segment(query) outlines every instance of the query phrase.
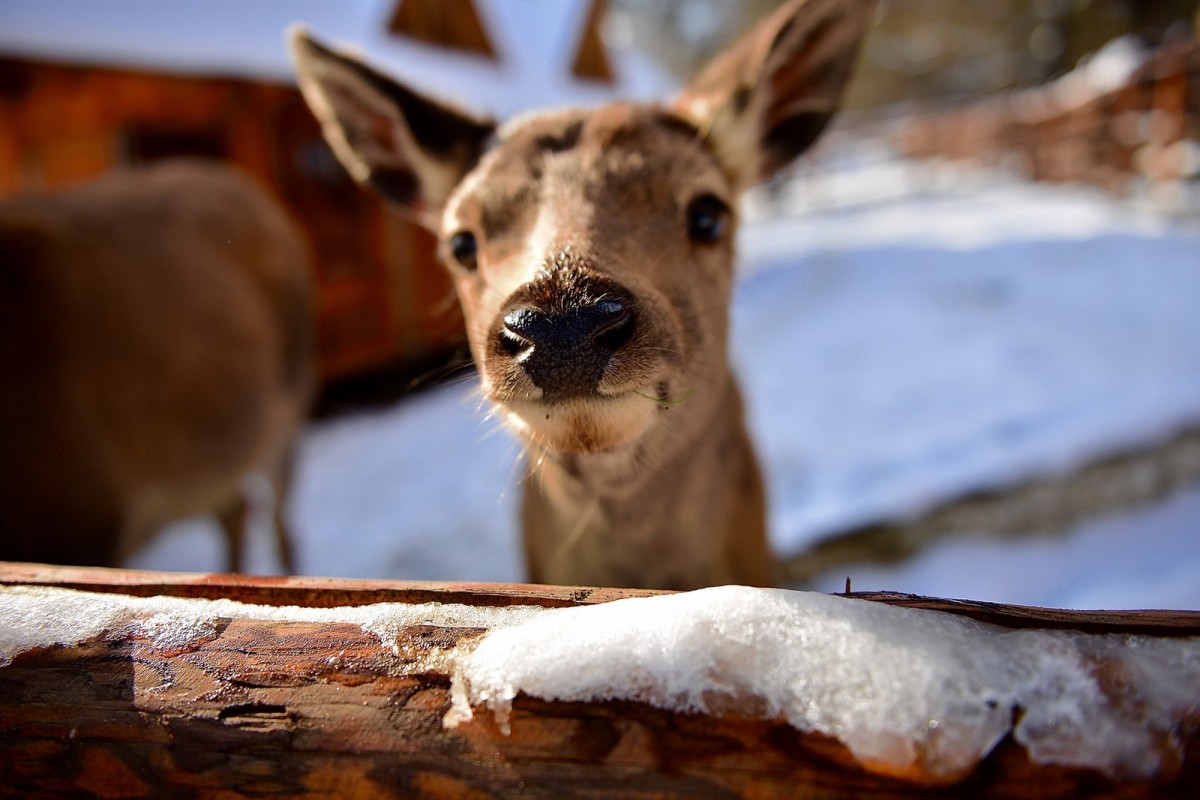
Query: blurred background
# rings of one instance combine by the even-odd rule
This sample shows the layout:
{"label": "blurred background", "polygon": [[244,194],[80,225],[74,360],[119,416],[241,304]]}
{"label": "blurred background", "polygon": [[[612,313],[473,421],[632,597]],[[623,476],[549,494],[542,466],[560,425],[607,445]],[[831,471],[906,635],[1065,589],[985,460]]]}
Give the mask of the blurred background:
{"label": "blurred background", "polygon": [[[792,586],[826,589],[882,589],[1041,605],[1084,607],[1200,607],[1200,103],[1197,0],[1002,0],[986,4],[911,0],[882,3],[838,124],[794,170],[746,199],[733,346],[769,479],[772,535]],[[325,145],[292,80],[283,31],[297,20],[429,92],[502,117],[536,106],[597,103],[611,97],[668,98],[701,63],[777,4],[767,0],[381,0],[168,4],[145,1],[8,0],[0,6],[0,197],[82,186],[110,170],[188,156],[231,163],[268,190],[299,223],[314,255],[311,318],[319,378],[313,417],[298,437],[296,477],[287,505],[298,571],[316,575],[456,580],[521,580],[515,516],[521,472],[516,444],[483,414],[464,357],[460,318],[429,233],[394,217],[350,182]],[[134,567],[198,570],[223,569],[220,538],[211,519],[178,521],[125,562]],[[275,573],[282,568],[260,512],[251,525],[248,570]]]}

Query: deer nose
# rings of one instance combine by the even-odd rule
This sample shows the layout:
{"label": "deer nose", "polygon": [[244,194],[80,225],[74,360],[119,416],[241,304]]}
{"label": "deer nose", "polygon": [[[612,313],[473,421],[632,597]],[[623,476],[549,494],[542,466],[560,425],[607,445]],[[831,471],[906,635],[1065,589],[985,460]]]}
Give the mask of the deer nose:
{"label": "deer nose", "polygon": [[516,307],[504,314],[499,343],[509,355],[517,359],[526,375],[543,391],[547,400],[593,394],[613,356],[627,341],[633,332],[634,317],[626,302],[617,298],[606,298],[590,304],[552,311],[526,305]]}

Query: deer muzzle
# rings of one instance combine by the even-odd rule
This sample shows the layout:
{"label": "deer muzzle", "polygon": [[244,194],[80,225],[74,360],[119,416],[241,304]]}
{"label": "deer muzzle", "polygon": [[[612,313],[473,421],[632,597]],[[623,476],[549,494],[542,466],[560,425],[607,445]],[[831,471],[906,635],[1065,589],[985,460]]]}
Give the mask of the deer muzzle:
{"label": "deer muzzle", "polygon": [[613,357],[630,338],[634,327],[634,318],[627,302],[611,297],[586,305],[553,312],[526,305],[519,305],[504,315],[499,337],[500,345],[517,359],[523,371],[542,392],[546,401],[597,394],[602,379]]}
{"label": "deer muzzle", "polygon": [[611,377],[625,353],[637,337],[640,328],[637,304],[631,293],[614,280],[588,271],[570,269],[543,273],[516,291],[504,305],[493,328],[492,357],[514,364],[521,374],[540,391],[542,402],[551,403],[602,395],[606,377]]}
{"label": "deer muzzle", "polygon": [[639,437],[655,415],[654,388],[661,379],[662,360],[649,354],[656,351],[656,326],[634,294],[619,282],[590,268],[574,266],[543,271],[512,294],[497,313],[490,332],[486,361],[492,399],[499,403],[516,429],[551,447],[576,452],[593,452],[612,448]]}

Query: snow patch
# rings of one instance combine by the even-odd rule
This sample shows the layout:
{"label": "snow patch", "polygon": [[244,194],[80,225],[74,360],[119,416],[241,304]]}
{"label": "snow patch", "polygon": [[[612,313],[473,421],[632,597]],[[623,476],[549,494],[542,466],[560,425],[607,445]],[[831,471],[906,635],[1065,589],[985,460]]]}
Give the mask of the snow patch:
{"label": "snow patch", "polygon": [[1098,50],[1083,59],[1078,67],[1050,84],[1048,88],[1053,98],[1065,107],[1078,107],[1104,94],[1115,91],[1130,82],[1136,72],[1147,60],[1150,51],[1131,34],[1113,39]]}
{"label": "snow patch", "polygon": [[0,667],[8,665],[20,654],[33,649],[78,645],[106,633],[148,640],[152,649],[171,652],[186,649],[219,633],[221,623],[237,619],[247,619],[326,624],[357,624],[367,633],[377,636],[382,646],[396,652],[396,639],[402,629],[416,625],[434,625],[442,627],[496,629],[521,622],[540,609],[529,606],[494,608],[438,603],[415,604],[391,603],[325,608],[253,605],[224,599],[213,600],[164,597],[141,598],[45,587],[12,586],[0,588]]}
{"label": "snow patch", "polygon": [[[472,706],[486,703],[506,729],[513,698],[521,692],[552,701],[632,700],[682,712],[711,712],[735,706],[785,720],[798,729],[835,736],[865,765],[888,773],[919,773],[947,780],[965,774],[1011,731],[1036,762],[1089,766],[1116,775],[1152,776],[1177,746],[1172,733],[1181,716],[1200,712],[1200,641],[1007,630],[945,613],[907,609],[807,592],[723,587],[675,595],[623,600],[601,605],[543,612],[516,626],[490,632],[458,655],[448,727],[473,718]],[[1101,684],[1100,673],[1118,675],[1119,690]]]}
{"label": "snow patch", "polygon": [[0,54],[77,63],[126,66],[158,72],[245,77],[292,83],[295,71],[284,45],[284,32],[293,22],[305,22],[321,39],[358,53],[386,72],[401,77],[419,89],[475,109],[506,117],[530,108],[596,103],[614,99],[661,98],[673,91],[676,82],[648,58],[632,50],[606,47],[614,79],[613,85],[575,78],[570,66],[586,20],[588,5],[577,0],[543,4],[534,15],[527,0],[486,0],[475,5],[497,56],[495,60],[426,44],[389,32],[388,20],[396,5],[395,0],[300,0],[248,3],[237,0],[209,0],[203,4],[163,3],[156,0],[125,0],[111,5],[83,0],[6,0],[0,4]]}
{"label": "snow patch", "polygon": [[858,591],[896,590],[934,597],[969,597],[974,600],[1067,609],[1123,608],[1200,609],[1200,486],[1194,486],[1149,505],[1078,524],[1062,534],[1020,537],[962,535],[933,542],[912,558],[895,564],[859,563],[842,564],[819,577],[809,588],[828,592],[841,591],[848,575]]}
{"label": "snow patch", "polygon": [[410,668],[452,675],[451,706],[443,722],[451,728],[473,718],[473,706],[487,704],[507,733],[512,700],[520,693],[560,701],[630,700],[681,712],[734,712],[785,720],[798,729],[837,737],[868,769],[948,780],[964,775],[1010,732],[1036,762],[1092,767],[1117,776],[1151,777],[1181,756],[1175,730],[1183,717],[1200,713],[1200,639],[1159,640],[1147,637],[1007,630],[946,613],[901,608],[815,593],[728,587],[564,609],[392,603],[336,608],[271,607],[220,600],[130,597],[44,587],[0,588],[0,667],[30,649],[75,645],[107,633],[147,640],[152,648],[173,653],[219,634],[221,623],[233,619],[356,624],[399,657],[399,633],[414,624],[483,629],[450,651],[432,653]]}

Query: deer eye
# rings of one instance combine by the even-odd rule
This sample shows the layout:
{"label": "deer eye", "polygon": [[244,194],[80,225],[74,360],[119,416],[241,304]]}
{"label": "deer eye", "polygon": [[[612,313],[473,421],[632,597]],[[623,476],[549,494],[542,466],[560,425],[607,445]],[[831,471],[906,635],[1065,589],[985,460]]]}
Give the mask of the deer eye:
{"label": "deer eye", "polygon": [[451,236],[448,243],[450,253],[455,262],[464,269],[475,272],[478,266],[477,260],[478,252],[478,247],[475,235],[468,231],[459,231]]}
{"label": "deer eye", "polygon": [[730,209],[721,199],[711,194],[703,194],[690,201],[686,211],[687,232],[692,241],[701,244],[714,244],[721,240],[728,229],[731,213]]}

